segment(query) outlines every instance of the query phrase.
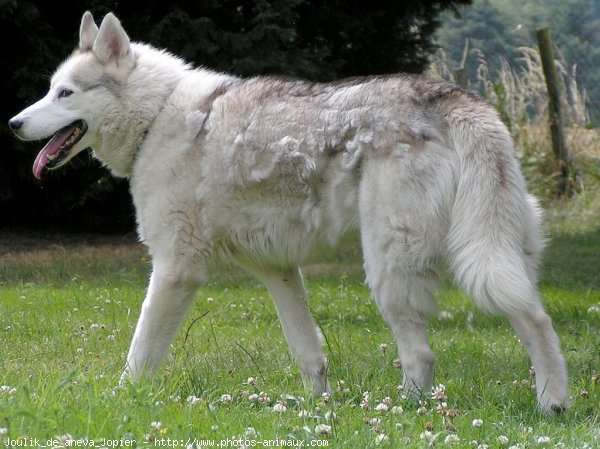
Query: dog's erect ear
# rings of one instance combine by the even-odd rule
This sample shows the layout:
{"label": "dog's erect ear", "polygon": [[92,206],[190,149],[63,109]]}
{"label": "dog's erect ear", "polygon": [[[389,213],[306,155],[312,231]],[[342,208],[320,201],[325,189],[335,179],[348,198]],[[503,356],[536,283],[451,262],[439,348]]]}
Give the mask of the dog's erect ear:
{"label": "dog's erect ear", "polygon": [[97,35],[92,47],[92,50],[102,64],[107,64],[112,60],[118,63],[123,59],[132,58],[129,37],[125,32],[119,20],[112,13],[108,13],[104,18],[101,24]]}
{"label": "dog's erect ear", "polygon": [[80,36],[79,49],[82,51],[86,51],[91,50],[94,42],[98,33],[98,28],[93,19],[92,14],[88,11],[86,11],[83,16],[81,21],[80,30]]}

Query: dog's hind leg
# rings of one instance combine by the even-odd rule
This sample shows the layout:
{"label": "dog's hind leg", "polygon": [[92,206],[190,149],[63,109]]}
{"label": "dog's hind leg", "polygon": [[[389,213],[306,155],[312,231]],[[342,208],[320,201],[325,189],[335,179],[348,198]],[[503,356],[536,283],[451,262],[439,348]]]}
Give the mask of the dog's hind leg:
{"label": "dog's hind leg", "polygon": [[299,367],[305,388],[317,397],[330,390],[327,379],[327,370],[328,362],[322,348],[321,335],[307,304],[307,295],[299,269],[297,267],[289,270],[276,270],[250,269],[253,274],[266,285],[273,298],[279,319],[291,352]]}
{"label": "dog's hind leg", "polygon": [[568,384],[566,364],[561,352],[558,338],[553,328],[551,320],[540,303],[530,310],[508,314],[508,318],[515,331],[527,350],[535,371],[537,396],[540,407],[545,411],[559,413],[567,409],[569,405]]}
{"label": "dog's hind leg", "polygon": [[[538,405],[542,410],[558,412],[566,409],[569,405],[567,367],[561,351],[558,337],[554,331],[550,317],[544,310],[537,286],[537,272],[543,246],[543,240],[540,229],[540,214],[533,199],[528,197],[523,212],[522,235],[519,229],[501,229],[504,233],[503,239],[496,239],[501,245],[481,244],[487,250],[479,254],[471,248],[471,263],[463,264],[462,273],[468,274],[462,278],[471,280],[466,289],[472,293],[477,304],[493,312],[507,317],[526,349],[535,370]],[[468,261],[470,257],[464,257],[462,261]]]}
{"label": "dog's hind leg", "polygon": [[374,278],[372,270],[367,267],[367,276],[377,305],[382,316],[394,334],[398,349],[403,372],[403,390],[410,397],[417,399],[424,397],[430,393],[433,380],[435,356],[429,344],[427,332],[428,323],[427,316],[431,313],[425,309],[435,309],[435,301],[433,295],[433,286],[437,285],[437,276],[433,274],[404,276],[389,274],[378,279]]}
{"label": "dog's hind leg", "polygon": [[540,230],[541,226],[541,213],[534,198],[529,196],[527,200],[524,242],[523,252],[525,265],[528,277],[535,288],[533,292],[534,300],[530,302],[531,306],[524,311],[519,313],[505,312],[512,326],[527,350],[535,371],[537,396],[538,402],[541,408],[546,411],[561,412],[569,406],[568,379],[566,363],[561,352],[559,339],[554,330],[550,318],[543,308],[542,302],[537,289],[537,278],[538,268],[544,243]]}
{"label": "dog's hind leg", "polygon": [[[397,160],[393,158],[374,158],[364,165],[359,201],[361,237],[367,282],[381,314],[393,333],[397,344],[403,371],[403,386],[406,394],[417,399],[429,394],[433,380],[435,356],[429,344],[427,332],[428,324],[427,317],[436,313],[437,307],[434,294],[439,285],[438,262],[447,226],[443,219],[446,189],[443,167],[437,167],[437,159],[429,161],[431,174],[426,170],[428,161],[424,159],[418,161],[421,171],[417,177],[408,169],[418,162]],[[424,181],[430,175],[437,181],[432,187]],[[426,157],[426,152],[417,153],[406,151],[416,158]]]}
{"label": "dog's hind leg", "polygon": [[433,379],[435,356],[429,344],[427,333],[428,324],[427,317],[437,310],[434,293],[439,283],[439,279],[433,267],[428,268],[420,262],[415,262],[415,251],[426,258],[425,254],[429,251],[426,238],[419,234],[419,230],[402,227],[395,229],[388,229],[384,233],[379,229],[364,226],[362,230],[363,249],[367,281],[380,313],[394,334],[403,371],[403,389],[408,396],[418,399],[430,393]]}
{"label": "dog's hind leg", "polygon": [[158,369],[165,355],[174,336],[178,330],[195,295],[199,282],[194,276],[184,276],[185,271],[179,270],[175,267],[165,267],[154,265],[147,293],[141,311],[127,358],[127,364],[124,372],[121,381],[131,380],[136,381],[143,377],[150,376]]}

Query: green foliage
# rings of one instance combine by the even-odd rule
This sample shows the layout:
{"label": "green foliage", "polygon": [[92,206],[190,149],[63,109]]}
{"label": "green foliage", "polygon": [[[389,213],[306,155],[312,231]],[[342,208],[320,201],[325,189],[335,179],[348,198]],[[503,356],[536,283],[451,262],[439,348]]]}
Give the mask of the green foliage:
{"label": "green foliage", "polygon": [[496,101],[494,105],[499,114],[501,119],[510,131],[512,128],[512,119],[507,107],[507,97],[506,88],[502,82],[495,82],[492,87],[495,94]]}

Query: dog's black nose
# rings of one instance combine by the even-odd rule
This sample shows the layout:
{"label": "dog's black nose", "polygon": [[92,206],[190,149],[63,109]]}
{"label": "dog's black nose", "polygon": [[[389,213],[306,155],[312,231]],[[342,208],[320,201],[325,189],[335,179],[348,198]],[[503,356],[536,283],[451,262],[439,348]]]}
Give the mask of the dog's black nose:
{"label": "dog's black nose", "polygon": [[23,121],[20,119],[12,118],[14,119],[9,120],[9,126],[13,131],[17,131],[23,124]]}

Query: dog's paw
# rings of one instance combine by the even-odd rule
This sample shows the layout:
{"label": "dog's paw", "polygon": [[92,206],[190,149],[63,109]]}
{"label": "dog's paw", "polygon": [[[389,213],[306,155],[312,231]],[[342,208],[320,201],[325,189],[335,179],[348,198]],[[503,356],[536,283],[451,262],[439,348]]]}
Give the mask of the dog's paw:
{"label": "dog's paw", "polygon": [[561,398],[554,397],[544,394],[538,401],[539,406],[541,410],[548,414],[554,414],[559,415],[565,413],[569,409],[572,404],[573,400],[568,396]]}

